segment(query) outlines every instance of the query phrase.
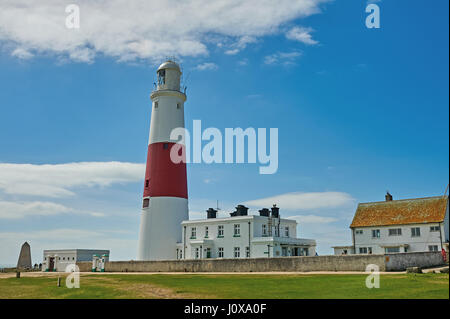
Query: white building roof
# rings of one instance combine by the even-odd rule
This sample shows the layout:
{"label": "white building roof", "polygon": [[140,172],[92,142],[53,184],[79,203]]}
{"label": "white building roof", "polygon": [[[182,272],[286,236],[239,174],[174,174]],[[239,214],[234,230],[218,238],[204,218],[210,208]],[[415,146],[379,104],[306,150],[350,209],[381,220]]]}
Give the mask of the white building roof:
{"label": "white building roof", "polygon": [[45,255],[45,253],[67,253],[84,252],[91,253],[89,252],[100,253],[107,253],[111,252],[109,250],[101,249],[49,249],[43,251]]}
{"label": "white building roof", "polygon": [[[186,220],[182,222],[182,225],[191,224],[189,225],[196,224],[211,224],[228,222],[243,221],[257,219],[267,219],[269,218],[265,216],[253,215],[247,215],[245,216],[239,216],[220,218],[199,219],[197,220]],[[282,218],[279,220],[285,223],[292,223],[297,224],[296,220],[290,219]]]}

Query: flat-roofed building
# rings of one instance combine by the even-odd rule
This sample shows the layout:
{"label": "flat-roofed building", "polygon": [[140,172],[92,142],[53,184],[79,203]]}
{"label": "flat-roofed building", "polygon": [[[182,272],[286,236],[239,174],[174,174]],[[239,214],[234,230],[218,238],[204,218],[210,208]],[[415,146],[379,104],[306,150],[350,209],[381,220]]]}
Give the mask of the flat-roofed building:
{"label": "flat-roofed building", "polygon": [[44,250],[43,255],[43,260],[42,271],[59,271],[64,272],[67,266],[71,264],[75,264],[77,262],[88,261],[92,261],[95,254],[99,257],[106,255],[107,259],[109,258],[110,250],[88,249],[58,249],[54,250]]}
{"label": "flat-roofed building", "polygon": [[279,216],[278,207],[274,206],[271,211],[267,209],[260,210],[260,215],[248,215],[246,207],[239,205],[229,218],[216,218],[216,211],[210,207],[208,211],[208,218],[200,220],[187,220],[182,222],[182,241],[177,246],[177,259],[231,258],[249,258],[295,256],[314,256],[316,252],[316,240],[297,238],[297,222],[292,219],[284,219]]}

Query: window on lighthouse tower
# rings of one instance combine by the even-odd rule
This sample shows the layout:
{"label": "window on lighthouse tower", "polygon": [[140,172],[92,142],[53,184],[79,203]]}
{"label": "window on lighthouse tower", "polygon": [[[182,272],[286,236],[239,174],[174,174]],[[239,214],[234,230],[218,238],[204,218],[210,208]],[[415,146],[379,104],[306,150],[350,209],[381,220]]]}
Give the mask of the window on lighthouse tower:
{"label": "window on lighthouse tower", "polygon": [[164,70],[160,70],[157,72],[158,78],[158,85],[164,85],[165,83],[165,70],[163,69]]}

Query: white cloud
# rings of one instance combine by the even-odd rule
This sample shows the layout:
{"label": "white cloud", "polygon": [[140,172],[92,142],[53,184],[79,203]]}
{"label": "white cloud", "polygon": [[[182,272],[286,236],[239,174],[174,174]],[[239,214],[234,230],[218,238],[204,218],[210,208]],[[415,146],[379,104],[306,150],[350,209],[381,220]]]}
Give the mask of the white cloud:
{"label": "white cloud", "polygon": [[255,207],[270,207],[274,204],[284,210],[302,210],[326,208],[334,208],[352,204],[354,200],[349,194],[341,192],[312,192],[308,193],[298,192],[293,192],[255,200],[248,201],[244,204]]}
{"label": "white cloud", "polygon": [[235,47],[230,48],[229,55],[236,52],[259,37],[276,33],[282,25],[296,19],[309,16],[320,12],[319,5],[327,0],[214,0],[172,0],[168,1],[150,0],[136,0],[132,2],[121,0],[102,1],[80,0],[76,2],[80,9],[80,29],[68,29],[65,25],[66,18],[69,14],[65,12],[65,5],[59,0],[42,0],[38,1],[20,0],[1,0],[0,5],[0,41],[17,56],[31,56],[24,53],[35,54],[48,54],[83,62],[92,62],[96,55],[109,56],[121,61],[140,59],[160,60],[168,55],[183,56],[196,56],[208,54],[208,47],[211,35],[237,41]]}
{"label": "white cloud", "polygon": [[225,54],[230,55],[234,55],[238,53],[239,53],[240,50],[238,49],[231,49],[226,51],[225,50]]}
{"label": "white cloud", "polygon": [[0,190],[7,194],[30,195],[34,196],[55,197],[62,197],[75,195],[71,189],[77,187],[109,186],[115,183],[124,183],[140,181],[143,177],[145,165],[143,164],[120,162],[80,162],[78,163],[56,164],[33,165],[35,164],[22,164],[0,163]]}
{"label": "white cloud", "polygon": [[264,63],[268,65],[279,64],[286,65],[284,66],[295,64],[295,60],[299,58],[302,54],[303,53],[296,51],[292,51],[294,52],[278,52],[264,57]]}
{"label": "white cloud", "polygon": [[0,219],[17,219],[34,216],[49,216],[69,213],[89,215],[95,217],[103,217],[107,216],[103,213],[94,211],[89,211],[70,208],[64,205],[58,203],[38,201],[24,202],[2,201],[0,199]]}
{"label": "white cloud", "polygon": [[233,48],[226,51],[225,50],[225,54],[231,55],[235,55],[236,54],[247,47],[247,45],[253,43],[257,42],[257,40],[255,37],[249,36],[243,36],[235,43],[231,46]]}
{"label": "white cloud", "polygon": [[312,38],[311,32],[315,31],[311,28],[299,27],[293,27],[293,28],[289,30],[286,34],[287,39],[298,41],[308,45],[313,45],[318,44],[318,41],[317,41],[313,39]]}
{"label": "white cloud", "polygon": [[218,68],[218,66],[214,63],[208,62],[207,62],[197,65],[196,69],[201,71],[210,70],[217,70]]}
{"label": "white cloud", "polygon": [[239,61],[238,60],[238,65],[241,66],[247,66],[249,61],[247,60],[249,59],[245,58],[243,59]]}
{"label": "white cloud", "polygon": [[292,219],[297,221],[298,223],[303,224],[322,224],[336,222],[337,220],[336,218],[313,215],[295,215],[297,216],[293,216],[285,217],[288,219]]}
{"label": "white cloud", "polygon": [[44,216],[55,215],[69,212],[72,210],[63,205],[55,203],[49,202],[42,202],[38,201],[32,202],[16,202],[0,201],[0,219],[14,219],[23,218],[30,215],[39,216]]}
{"label": "white cloud", "polygon": [[20,59],[24,59],[23,60],[32,58],[34,55],[28,51],[24,49],[19,47],[12,51],[11,55]]}

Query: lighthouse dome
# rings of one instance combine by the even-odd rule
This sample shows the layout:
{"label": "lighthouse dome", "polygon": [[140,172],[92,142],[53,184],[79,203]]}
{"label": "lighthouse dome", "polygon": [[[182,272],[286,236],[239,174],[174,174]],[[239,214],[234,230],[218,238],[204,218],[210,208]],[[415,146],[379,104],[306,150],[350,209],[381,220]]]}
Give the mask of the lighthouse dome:
{"label": "lighthouse dome", "polygon": [[180,71],[180,68],[178,64],[177,63],[170,60],[167,61],[161,64],[157,70],[158,71],[164,69],[174,69]]}
{"label": "lighthouse dome", "polygon": [[180,87],[181,71],[180,66],[175,62],[169,60],[160,65],[156,73],[158,75],[158,79],[157,90],[167,90],[180,91]]}

